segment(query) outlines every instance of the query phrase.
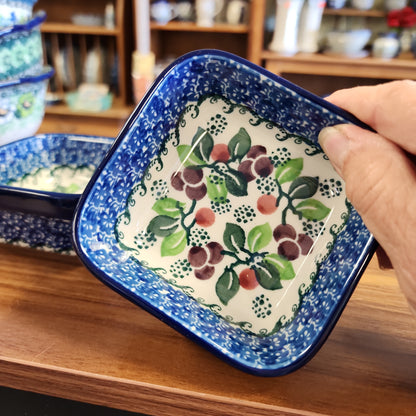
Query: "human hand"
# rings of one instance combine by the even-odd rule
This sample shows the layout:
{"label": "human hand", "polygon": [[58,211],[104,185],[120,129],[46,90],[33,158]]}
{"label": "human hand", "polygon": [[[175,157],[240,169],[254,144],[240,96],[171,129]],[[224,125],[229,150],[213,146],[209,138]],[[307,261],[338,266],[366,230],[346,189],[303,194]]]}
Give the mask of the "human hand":
{"label": "human hand", "polygon": [[416,166],[413,162],[416,151],[416,81],[394,81],[384,84],[367,87],[360,87],[337,91],[326,99],[332,103],[348,111],[375,130],[375,133],[351,124],[343,124],[323,129],[319,136],[319,142],[336,170],[345,181],[347,196],[362,218],[367,227],[386,252],[394,268],[403,292],[407,299],[412,310],[416,313]]}

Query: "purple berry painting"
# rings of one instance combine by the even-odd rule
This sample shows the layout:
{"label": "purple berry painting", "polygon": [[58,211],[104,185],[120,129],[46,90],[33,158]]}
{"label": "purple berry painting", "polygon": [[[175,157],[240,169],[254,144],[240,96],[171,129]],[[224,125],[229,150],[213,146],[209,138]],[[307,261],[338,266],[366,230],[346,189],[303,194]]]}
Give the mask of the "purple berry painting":
{"label": "purple berry painting", "polygon": [[[319,266],[329,252],[337,235],[342,229],[348,217],[349,210],[342,182],[318,147],[303,137],[293,135],[280,126],[263,119],[246,107],[235,104],[223,97],[206,95],[198,103],[187,106],[163,146],[163,150],[150,164],[142,180],[136,184],[127,201],[125,210],[119,217],[115,229],[120,246],[144,266],[222,318],[246,331],[261,336],[271,335],[294,318],[304,296],[314,283]],[[319,177],[315,173],[316,164],[320,165]]]}

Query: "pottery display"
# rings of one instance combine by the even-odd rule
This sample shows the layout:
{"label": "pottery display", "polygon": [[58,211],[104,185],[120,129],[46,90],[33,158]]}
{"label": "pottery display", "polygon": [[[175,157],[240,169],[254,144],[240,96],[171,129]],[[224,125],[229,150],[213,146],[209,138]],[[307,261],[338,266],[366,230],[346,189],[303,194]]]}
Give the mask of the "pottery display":
{"label": "pottery display", "polygon": [[351,0],[351,6],[356,9],[361,10],[368,10],[372,8],[374,4],[374,0]]}
{"label": "pottery display", "polygon": [[344,182],[337,174],[316,141],[322,127],[342,123],[353,123],[366,127],[347,113],[242,58],[220,51],[201,50],[186,55],[176,61],[162,73],[142,100],[119,135],[107,156],[92,177],[77,206],[73,225],[75,248],[82,261],[97,277],[113,289],[238,368],[257,375],[281,375],[295,370],[304,364],[317,352],[337,320],[375,246],[374,239],[346,198]]}
{"label": "pottery display", "polygon": [[327,2],[328,8],[337,9],[339,9],[345,7],[347,0],[328,0]]}
{"label": "pottery display", "polygon": [[33,7],[37,0],[0,0],[0,28],[2,27],[11,26],[16,24],[20,24],[24,23],[32,17]]}
{"label": "pottery display", "polygon": [[0,145],[26,137],[31,136],[36,133],[44,117],[45,105],[45,98],[48,82],[54,73],[54,70],[50,67],[44,67],[41,71],[21,78],[5,81],[0,84]]}
{"label": "pottery display", "polygon": [[217,15],[221,12],[224,6],[224,0],[195,0],[196,23],[198,26],[209,27],[214,25],[215,19]]}
{"label": "pottery display", "polygon": [[177,19],[181,21],[192,21],[194,16],[194,10],[193,3],[189,0],[177,0],[176,5],[176,7]]}
{"label": "pottery display", "polygon": [[400,41],[398,37],[395,33],[385,33],[387,34],[382,34],[377,37],[374,41],[372,47],[372,55],[377,58],[386,59],[391,59],[395,57],[399,54],[400,50]]}
{"label": "pottery display", "polygon": [[408,0],[384,0],[384,4],[385,8],[387,11],[398,10],[402,9],[407,6]]}
{"label": "pottery display", "polygon": [[248,0],[232,0],[227,4],[226,15],[226,19],[227,23],[232,24],[240,24],[248,22],[249,4]]}
{"label": "pottery display", "polygon": [[278,53],[289,56],[298,52],[298,46],[297,42],[300,16],[304,2],[304,0],[276,0],[276,15],[274,32],[272,40],[269,46],[269,49]]}
{"label": "pottery display", "polygon": [[71,239],[71,222],[75,208],[81,194],[95,170],[112,144],[113,139],[101,137],[58,134],[44,134],[18,140],[0,147],[0,242],[62,253],[73,254]]}
{"label": "pottery display", "polygon": [[173,4],[166,0],[156,0],[151,3],[150,10],[150,15],[157,23],[161,24],[165,24],[172,20],[177,16],[177,12],[174,4]]}
{"label": "pottery display", "polygon": [[332,31],[327,33],[326,37],[328,49],[326,51],[327,54],[343,55],[351,57],[362,57],[368,54],[364,49],[370,39],[372,33],[370,29],[355,29],[357,30],[341,31]]}
{"label": "pottery display", "polygon": [[40,29],[40,25],[45,21],[47,15],[43,12],[39,12],[30,20],[23,24],[11,26],[0,31],[0,80],[4,80],[21,77],[40,70],[43,65],[43,53]]}
{"label": "pottery display", "polygon": [[300,52],[313,53],[317,52],[319,48],[318,39],[319,41],[319,33],[324,9],[326,4],[326,0],[306,0],[302,10],[300,18],[298,38],[298,49]]}

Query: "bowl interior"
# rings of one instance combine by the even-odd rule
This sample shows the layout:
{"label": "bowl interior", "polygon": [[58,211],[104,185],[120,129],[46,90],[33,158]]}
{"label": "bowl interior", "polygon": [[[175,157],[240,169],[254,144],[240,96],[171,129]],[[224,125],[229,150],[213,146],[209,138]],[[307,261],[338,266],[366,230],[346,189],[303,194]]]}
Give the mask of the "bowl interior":
{"label": "bowl interior", "polygon": [[[357,266],[367,258],[372,238],[346,199],[344,185],[317,144],[317,135],[324,126],[350,121],[350,117],[317,98],[239,58],[215,51],[200,51],[180,59],[162,75],[123,129],[115,146],[83,195],[74,223],[77,251],[88,267],[108,285],[204,345],[229,362],[248,371],[260,374],[282,374],[300,366],[321,343],[346,301],[357,278]],[[117,183],[117,193],[112,192]]]}
{"label": "bowl interior", "polygon": [[48,134],[46,135],[39,135],[13,142],[0,147],[0,187],[5,186],[9,188],[21,188],[46,192],[54,192],[74,194],[80,194],[110,147],[113,139],[90,136],[68,135],[58,135]]}

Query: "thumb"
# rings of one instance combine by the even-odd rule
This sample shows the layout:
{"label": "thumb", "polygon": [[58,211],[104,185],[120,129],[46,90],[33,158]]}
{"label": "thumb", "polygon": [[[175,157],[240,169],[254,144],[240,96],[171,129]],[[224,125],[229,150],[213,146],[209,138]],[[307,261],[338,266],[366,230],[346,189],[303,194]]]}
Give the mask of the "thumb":
{"label": "thumb", "polygon": [[345,181],[347,197],[358,212],[368,228],[387,253],[395,269],[404,293],[412,303],[416,304],[416,280],[413,276],[416,261],[413,257],[416,252],[416,201],[415,195],[416,187],[416,178],[415,167],[405,152],[398,146],[384,137],[351,124],[344,124],[325,128],[319,134],[319,142],[336,170]]}

